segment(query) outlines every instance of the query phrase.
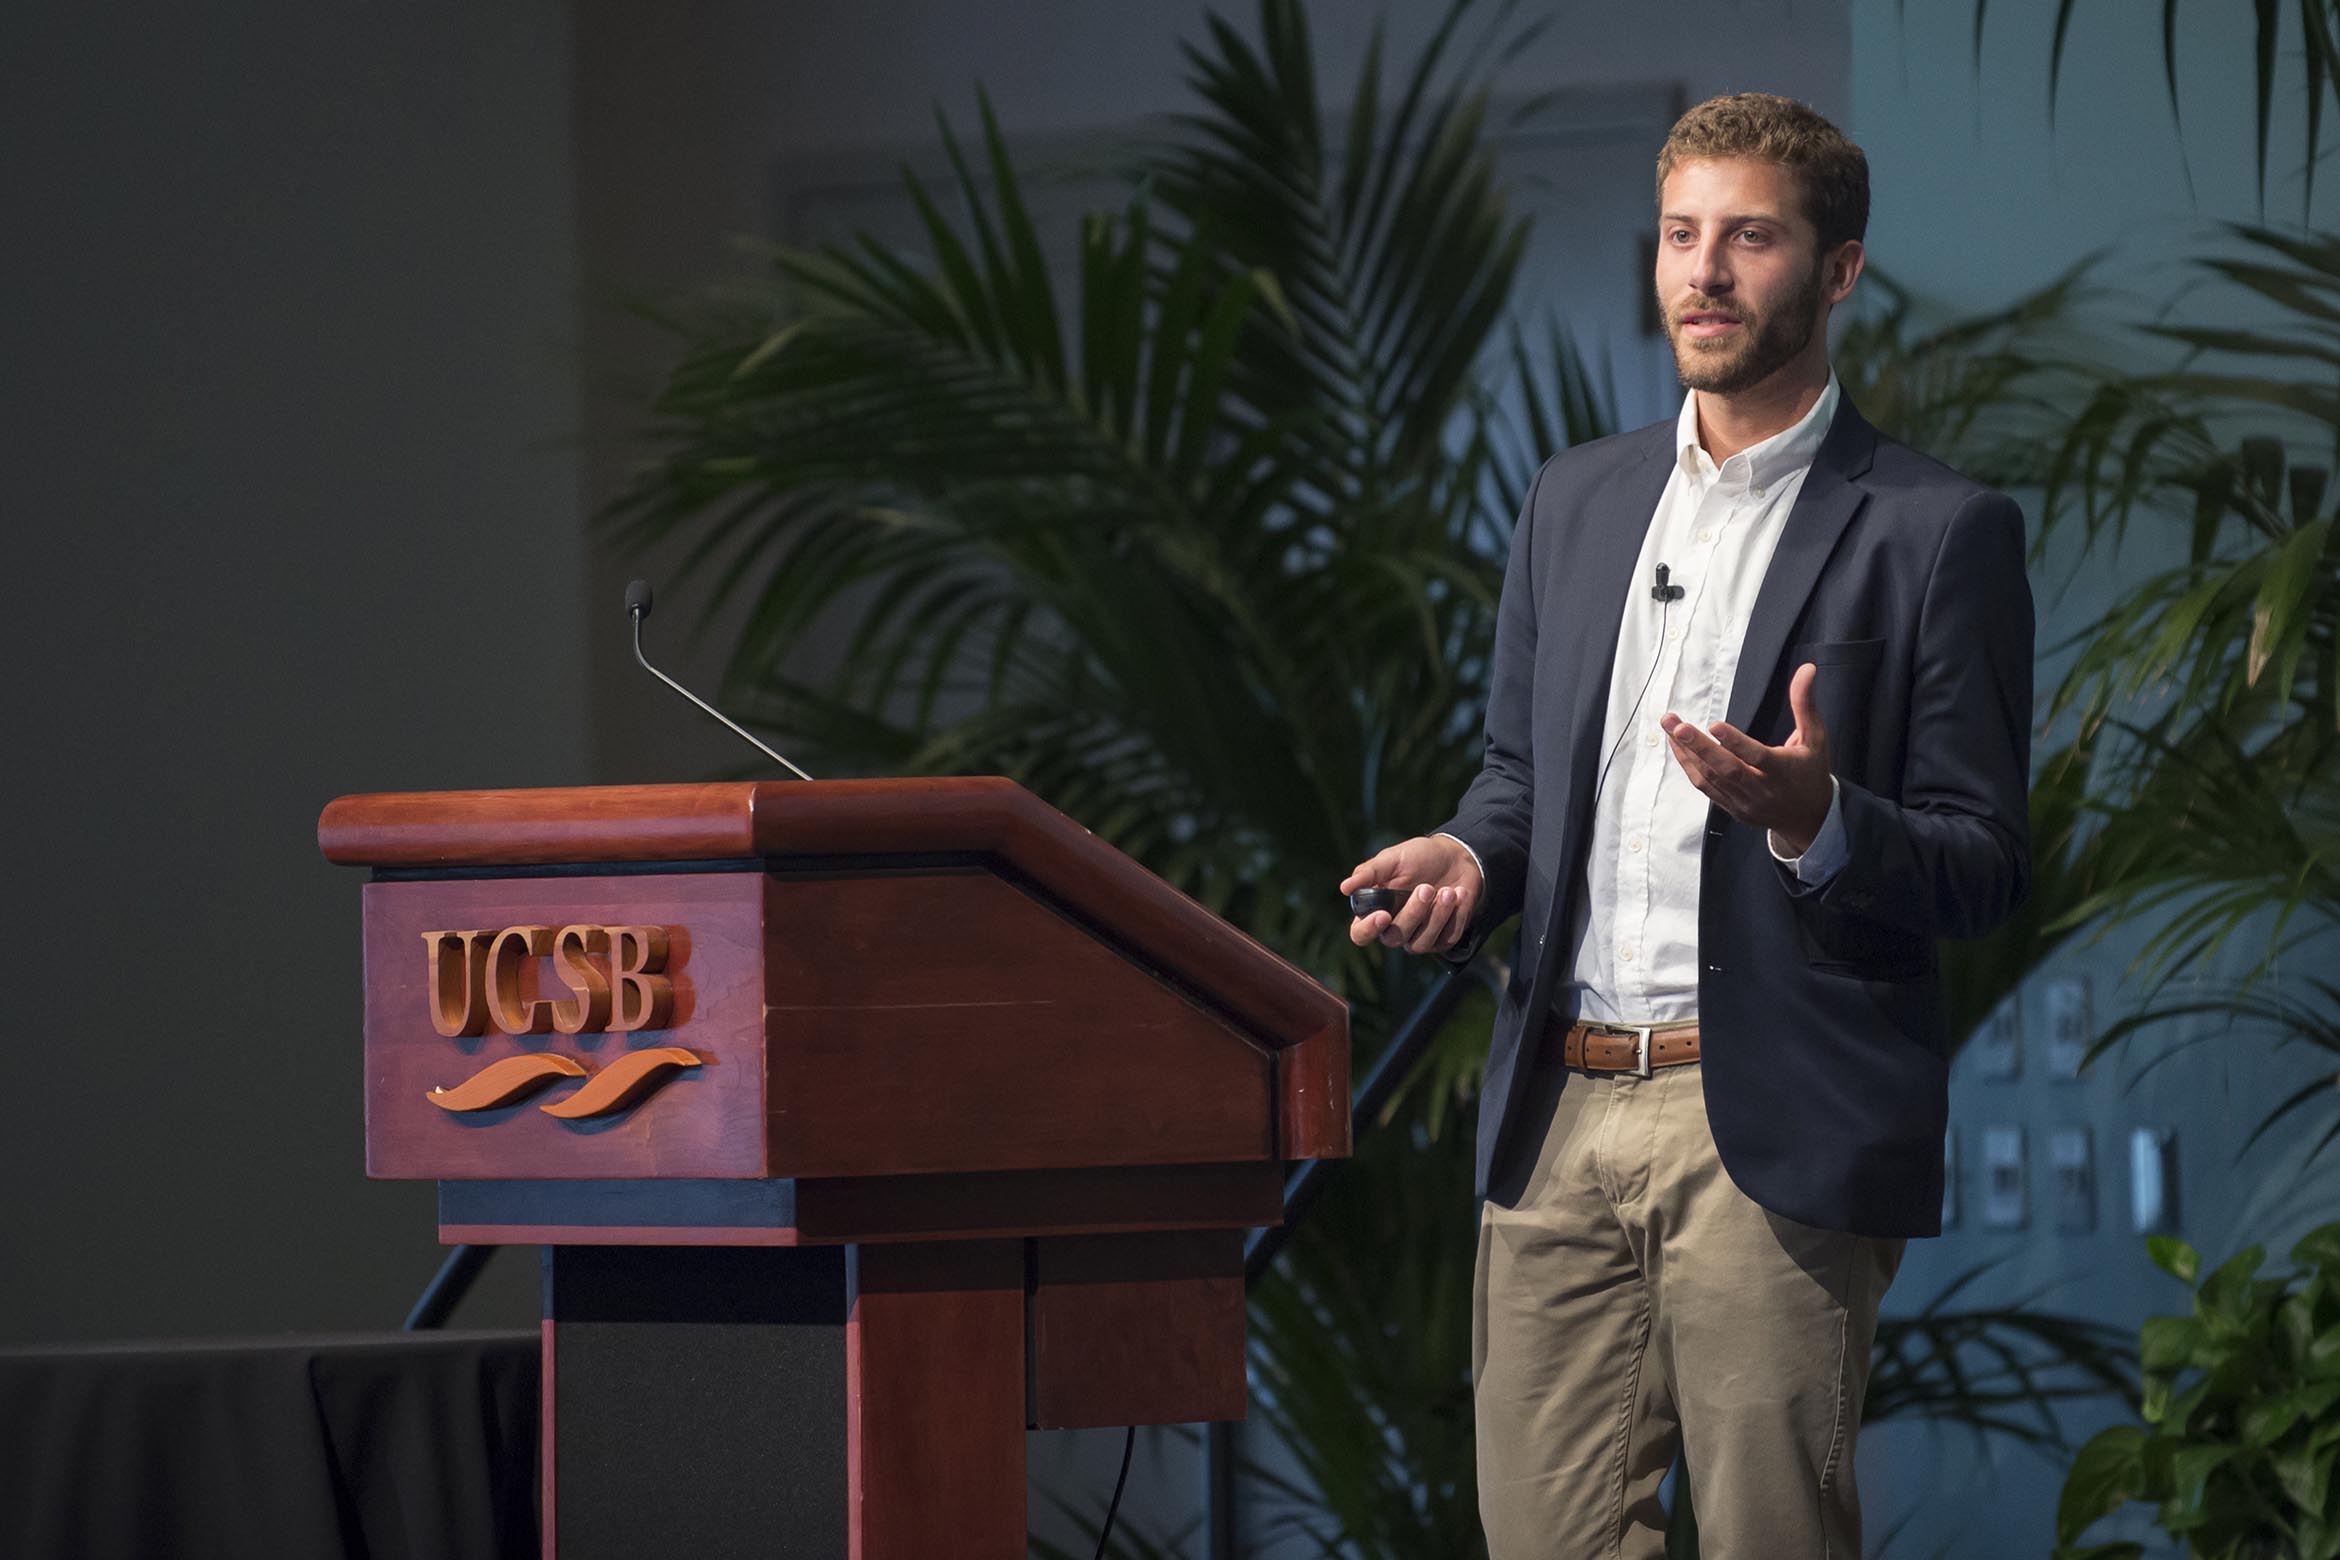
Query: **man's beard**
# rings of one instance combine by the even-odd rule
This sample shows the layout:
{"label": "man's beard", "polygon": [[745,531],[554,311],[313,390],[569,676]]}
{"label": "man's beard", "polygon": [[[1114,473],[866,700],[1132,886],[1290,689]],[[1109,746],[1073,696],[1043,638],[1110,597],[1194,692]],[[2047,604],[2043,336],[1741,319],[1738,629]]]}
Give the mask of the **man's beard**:
{"label": "man's beard", "polygon": [[1824,269],[1816,264],[1805,283],[1763,315],[1752,315],[1733,302],[1694,296],[1681,311],[1724,310],[1741,318],[1741,336],[1732,347],[1711,347],[1683,338],[1676,314],[1661,302],[1660,313],[1683,387],[1720,395],[1735,394],[1759,384],[1805,349],[1818,325]]}

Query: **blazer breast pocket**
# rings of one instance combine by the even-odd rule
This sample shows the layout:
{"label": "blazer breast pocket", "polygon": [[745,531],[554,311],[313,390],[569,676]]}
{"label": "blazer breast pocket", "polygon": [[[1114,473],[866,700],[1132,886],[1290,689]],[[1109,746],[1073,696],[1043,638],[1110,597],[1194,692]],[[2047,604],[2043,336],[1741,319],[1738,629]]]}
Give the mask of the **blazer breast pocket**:
{"label": "blazer breast pocket", "polygon": [[1786,663],[1790,670],[1807,663],[1822,667],[1841,667],[1849,670],[1873,667],[1882,657],[1886,641],[1882,638],[1803,642],[1792,647],[1787,654]]}
{"label": "blazer breast pocket", "polygon": [[1868,712],[1876,686],[1886,644],[1883,638],[1803,642],[1793,647],[1783,663],[1782,674],[1791,679],[1805,663],[1816,667],[1812,694],[1821,719],[1847,755],[1864,748]]}
{"label": "blazer breast pocket", "polygon": [[1933,974],[1937,966],[1936,946],[1930,937],[1832,909],[1811,898],[1796,901],[1795,927],[1809,967],[1823,973],[1876,981],[1908,981]]}

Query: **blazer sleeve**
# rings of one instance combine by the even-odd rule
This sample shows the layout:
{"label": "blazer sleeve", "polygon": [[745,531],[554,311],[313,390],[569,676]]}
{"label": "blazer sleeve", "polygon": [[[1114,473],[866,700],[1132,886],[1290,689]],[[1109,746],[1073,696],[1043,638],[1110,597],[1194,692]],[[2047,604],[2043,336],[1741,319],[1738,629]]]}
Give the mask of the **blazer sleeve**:
{"label": "blazer sleeve", "polygon": [[1848,858],[1842,870],[1817,889],[1791,885],[1791,895],[1928,937],[1972,937],[2007,920],[2029,889],[2028,804],[2034,617],[2024,565],[2023,521],[2018,505],[2000,493],[1970,495],[1945,527],[1920,606],[1901,797],[1895,800],[1840,777],[1839,794]]}
{"label": "blazer sleeve", "polygon": [[1473,953],[1486,932],[1521,910],[1532,835],[1534,679],[1537,653],[1537,616],[1533,536],[1539,496],[1554,462],[1547,462],[1536,477],[1514,530],[1498,605],[1485,725],[1486,742],[1482,768],[1467,789],[1453,817],[1430,832],[1451,835],[1470,846],[1486,879],[1485,889],[1471,927],[1449,957],[1458,961]]}

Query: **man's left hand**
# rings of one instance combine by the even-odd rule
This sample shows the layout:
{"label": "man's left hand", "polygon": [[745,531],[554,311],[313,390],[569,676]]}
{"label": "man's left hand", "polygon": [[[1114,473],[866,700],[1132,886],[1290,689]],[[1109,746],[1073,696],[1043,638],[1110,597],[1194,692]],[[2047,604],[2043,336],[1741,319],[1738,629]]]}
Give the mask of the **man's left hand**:
{"label": "man's left hand", "polygon": [[1768,747],[1725,722],[1704,731],[1670,712],[1660,719],[1676,760],[1695,787],[1738,821],[1772,831],[1784,856],[1797,857],[1808,849],[1827,817],[1832,797],[1827,734],[1811,695],[1818,668],[1809,662],[1796,670],[1788,691],[1795,727],[1782,746]]}

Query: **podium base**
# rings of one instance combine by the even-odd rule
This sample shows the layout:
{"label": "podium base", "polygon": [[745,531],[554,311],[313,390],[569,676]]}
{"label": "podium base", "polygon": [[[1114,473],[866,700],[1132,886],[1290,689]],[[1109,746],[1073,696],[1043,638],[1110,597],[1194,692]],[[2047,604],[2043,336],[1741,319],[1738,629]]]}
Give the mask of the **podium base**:
{"label": "podium base", "polygon": [[544,1553],[548,1560],[728,1560],[904,1560],[941,1554],[1007,1560],[1025,1554],[1024,1248],[1016,1241],[875,1247],[545,1247]]}

